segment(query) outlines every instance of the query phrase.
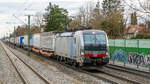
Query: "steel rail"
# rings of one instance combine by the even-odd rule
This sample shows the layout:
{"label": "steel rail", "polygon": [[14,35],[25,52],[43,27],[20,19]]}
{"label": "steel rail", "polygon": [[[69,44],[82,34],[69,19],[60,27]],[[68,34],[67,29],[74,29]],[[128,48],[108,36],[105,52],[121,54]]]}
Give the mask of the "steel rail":
{"label": "steel rail", "polygon": [[[61,65],[65,66],[72,69],[82,73],[84,73],[94,77],[102,80],[113,84],[119,84],[117,82],[110,80],[104,77],[99,76],[96,74],[94,74],[88,71],[83,69],[79,69],[70,65],[63,62],[61,62]],[[98,70],[101,72],[112,77],[114,77],[121,80],[126,81],[130,83],[137,84],[141,84],[135,81],[131,80],[121,77],[108,73],[105,73],[107,72],[100,70],[102,71]],[[59,62],[54,59],[52,59],[50,58],[51,61],[58,63]],[[49,62],[48,59],[46,59],[47,61],[48,62]],[[45,57],[43,57],[44,58],[45,60]]]}
{"label": "steel rail", "polygon": [[121,72],[126,72],[132,74],[138,75],[146,78],[150,78],[150,72],[147,72],[133,69],[126,67],[116,65],[110,64],[109,64],[106,66],[104,67],[110,68],[116,70],[123,71]]}
{"label": "steel rail", "polygon": [[[13,54],[22,62],[29,68],[38,76],[43,80],[44,80],[46,84],[53,84],[49,80],[42,76],[40,73],[37,72],[34,68],[22,60],[22,59],[17,56],[11,49],[8,48],[6,45],[7,49]],[[23,76],[20,77],[24,79],[24,82],[25,84],[28,84],[27,81],[25,80],[25,78],[23,78]],[[16,66],[13,64],[17,70],[17,72],[19,72]],[[7,54],[7,51],[4,49]],[[10,58],[8,54],[7,55]],[[3,47],[4,48],[4,46]],[[10,59],[11,60],[11,59]],[[12,61],[11,61],[12,62]],[[21,75],[21,74],[20,74]]]}
{"label": "steel rail", "polygon": [[29,84],[27,81],[19,71],[13,62],[4,48],[1,43],[0,44],[2,47],[6,55],[13,66],[21,79],[23,83],[24,84]]}
{"label": "steel rail", "polygon": [[101,71],[103,73],[113,77],[121,80],[126,81],[133,84],[140,84],[140,83],[126,78],[119,76],[115,75],[115,73],[113,74],[99,69],[99,71]]}

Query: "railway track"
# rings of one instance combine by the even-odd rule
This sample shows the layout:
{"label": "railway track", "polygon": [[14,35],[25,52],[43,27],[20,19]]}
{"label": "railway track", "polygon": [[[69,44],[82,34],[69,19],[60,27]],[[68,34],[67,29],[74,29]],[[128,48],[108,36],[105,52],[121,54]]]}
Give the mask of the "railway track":
{"label": "railway track", "polygon": [[149,84],[150,80],[149,81],[150,76],[149,72],[140,71],[133,69],[125,67],[113,65],[112,64],[108,64],[108,65],[104,67],[105,72],[110,73],[108,74],[113,74],[119,77],[119,76],[129,80],[133,80],[138,83],[141,84]]}
{"label": "railway track", "polygon": [[[63,62],[60,63],[60,64],[67,67],[79,72],[87,74],[96,78],[100,80],[102,80],[109,83],[114,84],[141,84],[137,82],[123,77],[117,76],[114,74],[109,73],[99,69],[97,70],[89,70],[73,67],[70,65]],[[50,60],[54,62],[59,63],[54,59],[49,58],[51,59],[45,59],[45,58],[44,56],[44,60],[47,60],[48,63],[49,61]]]}
{"label": "railway track", "polygon": [[[122,76],[120,76],[115,73],[108,72],[102,69],[101,70],[99,69],[95,71],[94,74],[99,76],[103,76],[107,78],[107,79],[111,79],[112,80],[118,84],[140,84],[140,83],[134,80],[129,79],[131,78],[126,78]],[[93,72],[92,71],[92,73],[93,73]]]}
{"label": "railway track", "polygon": [[129,73],[136,75],[142,76],[142,77],[150,79],[150,72],[142,71],[130,68],[116,65],[110,64],[109,64],[106,66],[104,67],[111,68],[112,69],[121,71]]}
{"label": "railway track", "polygon": [[[48,64],[50,61],[50,60],[58,64],[60,64],[67,67],[79,72],[87,74],[92,76],[100,80],[106,81],[107,83],[116,84],[140,84],[140,83],[134,80],[129,79],[131,78],[127,78],[120,76],[119,76],[114,73],[110,73],[102,69],[94,70],[79,69],[71,66],[70,65],[63,62],[57,63],[59,62],[54,59],[50,58],[47,59],[47,57],[43,57],[39,55],[37,56],[41,58],[39,59],[44,59]],[[111,68],[109,66],[109,69],[113,69]],[[107,67],[108,69],[108,66],[106,66]]]}
{"label": "railway track", "polygon": [[[104,72],[106,71],[98,70],[100,71],[91,70],[91,71],[84,69],[79,69],[75,67],[71,67],[73,66],[67,64],[63,62],[60,63],[60,64],[67,67],[79,72],[87,74],[96,78],[100,80],[102,80],[109,83],[114,84],[122,84],[120,83],[125,84],[141,84],[135,81],[120,77],[109,73]],[[45,60],[49,63],[50,60],[57,63],[59,62],[54,59],[48,58],[50,59],[45,59],[47,57],[41,57],[44,58],[44,60]],[[103,76],[101,75],[104,74]],[[113,79],[115,80],[110,80]],[[92,72],[94,71],[94,73]],[[112,79],[109,79],[110,78]]]}
{"label": "railway track", "polygon": [[[140,83],[133,80],[128,79],[120,76],[117,76],[114,72],[114,74],[107,72],[101,68],[102,69],[90,69],[92,70],[88,69],[86,69],[82,68],[84,69],[81,68],[79,69],[75,67],[73,67],[67,64],[62,62],[61,64],[70,68],[72,68],[72,69],[77,71],[80,72],[90,75],[101,80],[108,82],[112,84],[140,84]],[[53,61],[55,61],[54,59]]]}
{"label": "railway track", "polygon": [[6,46],[1,42],[3,48],[10,61],[17,72],[22,80],[23,83],[26,84],[51,84],[51,81],[50,81],[38,72],[36,71],[38,70],[36,70],[31,66],[27,63],[21,59],[14,53]]}
{"label": "railway track", "polygon": [[[84,69],[73,67],[65,63],[60,63],[63,65],[67,67],[82,73],[84,73],[94,77],[100,80],[102,80],[108,83],[114,84],[118,84],[118,83],[112,80],[108,79],[105,77],[100,76],[92,73]],[[53,60],[53,61],[57,62],[54,60]]]}

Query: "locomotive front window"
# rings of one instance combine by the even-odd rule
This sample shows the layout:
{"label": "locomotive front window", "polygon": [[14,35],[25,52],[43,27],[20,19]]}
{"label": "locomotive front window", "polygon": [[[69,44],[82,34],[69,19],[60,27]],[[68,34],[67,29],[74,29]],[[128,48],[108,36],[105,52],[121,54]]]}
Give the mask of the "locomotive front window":
{"label": "locomotive front window", "polygon": [[87,44],[106,44],[106,36],[102,34],[103,35],[86,35],[82,36],[84,37],[84,43]]}
{"label": "locomotive front window", "polygon": [[87,44],[91,44],[95,42],[95,36],[93,35],[84,35],[84,42]]}
{"label": "locomotive front window", "polygon": [[95,35],[96,39],[95,37],[96,44],[106,44],[106,36],[104,35]]}

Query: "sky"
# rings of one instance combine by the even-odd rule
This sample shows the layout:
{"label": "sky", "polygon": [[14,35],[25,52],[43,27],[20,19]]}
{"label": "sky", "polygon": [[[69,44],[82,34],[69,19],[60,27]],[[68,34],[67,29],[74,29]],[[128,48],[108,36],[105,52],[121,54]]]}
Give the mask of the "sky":
{"label": "sky", "polygon": [[[45,12],[45,8],[47,7],[49,2],[54,3],[52,4],[56,4],[63,8],[67,9],[69,11],[69,15],[75,15],[77,12],[79,8],[80,7],[86,3],[86,2],[90,1],[95,3],[98,0],[0,0],[0,39],[1,37],[8,36],[12,31],[13,33],[14,27],[15,26],[21,25],[24,23],[22,22],[27,23],[27,16],[25,15],[32,14],[30,15],[34,15],[39,12],[45,13],[43,12]],[[22,20],[23,22],[19,21]],[[32,20],[31,21],[32,23]]]}
{"label": "sky", "polygon": [[[98,0],[0,0],[0,38],[3,37],[7,35],[8,36],[12,31],[13,33],[14,27],[15,26],[22,25],[24,21],[24,23],[28,24],[27,23],[27,16],[25,15],[32,14],[30,15],[35,15],[36,13],[40,12],[44,13],[45,12],[45,8],[47,7],[49,2],[54,3],[52,4],[56,4],[63,8],[67,9],[69,11],[69,15],[73,16],[73,15],[77,14],[78,11],[81,6],[85,5],[85,3],[89,2],[89,1],[93,3],[96,3]],[[104,0],[99,0],[101,2]],[[21,19],[23,22],[20,21]],[[35,16],[31,16],[33,17]],[[32,20],[31,21],[32,23]]]}

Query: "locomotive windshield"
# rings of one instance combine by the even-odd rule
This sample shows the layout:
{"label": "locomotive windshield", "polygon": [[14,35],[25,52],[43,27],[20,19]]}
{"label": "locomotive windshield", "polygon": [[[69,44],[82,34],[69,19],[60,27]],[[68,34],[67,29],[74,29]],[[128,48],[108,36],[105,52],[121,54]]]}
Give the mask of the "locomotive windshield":
{"label": "locomotive windshield", "polygon": [[107,47],[107,43],[106,34],[84,34],[83,36],[84,42],[84,46],[85,50],[94,51],[102,51],[100,50],[105,51]]}
{"label": "locomotive windshield", "polygon": [[84,35],[84,43],[87,44],[99,44],[106,45],[106,36],[102,34],[103,35]]}

